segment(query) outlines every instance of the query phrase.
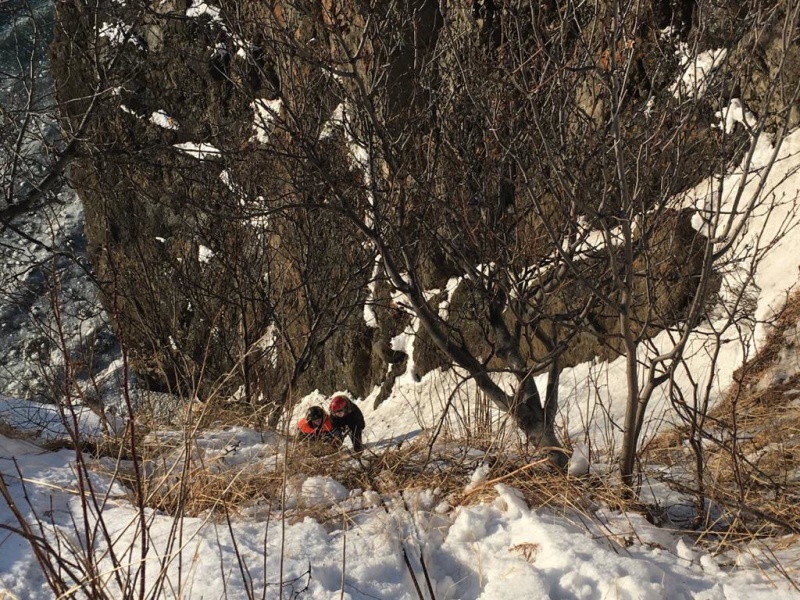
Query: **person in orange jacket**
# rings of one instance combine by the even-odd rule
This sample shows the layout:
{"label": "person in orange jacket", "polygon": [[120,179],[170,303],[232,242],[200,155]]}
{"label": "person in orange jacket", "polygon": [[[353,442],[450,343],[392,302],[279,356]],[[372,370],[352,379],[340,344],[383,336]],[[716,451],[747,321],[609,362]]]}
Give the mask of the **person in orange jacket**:
{"label": "person in orange jacket", "polygon": [[321,440],[336,445],[339,443],[339,439],[334,434],[331,419],[322,407],[318,406],[311,406],[307,411],[305,416],[297,423],[298,434],[302,439],[311,440]]}

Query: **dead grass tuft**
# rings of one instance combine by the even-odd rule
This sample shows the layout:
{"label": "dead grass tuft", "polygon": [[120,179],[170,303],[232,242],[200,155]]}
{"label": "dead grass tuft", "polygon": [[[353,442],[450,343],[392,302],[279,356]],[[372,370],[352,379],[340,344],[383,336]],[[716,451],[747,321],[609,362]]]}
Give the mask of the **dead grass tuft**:
{"label": "dead grass tuft", "polygon": [[0,434],[8,438],[28,441],[32,441],[36,440],[36,433],[32,432],[23,431],[15,428],[0,417]]}
{"label": "dead grass tuft", "polygon": [[215,472],[206,468],[194,466],[190,468],[178,478],[166,477],[158,477],[147,479],[142,491],[147,506],[173,514],[181,514],[195,516],[211,511],[224,511],[235,514],[240,506],[252,504],[253,500],[262,497],[267,490],[274,486],[275,478],[273,474],[250,469],[238,469],[231,472]]}
{"label": "dead grass tuft", "polygon": [[[800,362],[795,355],[799,353],[798,324],[800,320],[800,293],[792,295],[776,320],[760,352],[735,372],[734,382],[722,400],[709,413],[702,437],[704,477],[702,491],[695,484],[673,481],[669,484],[710,503],[705,519],[697,524],[706,538],[729,542],[761,537],[800,532],[800,515],[796,508],[800,498],[800,373],[792,372]],[[696,468],[697,456],[688,440],[689,426],[674,429],[657,437],[643,452],[644,462]]]}
{"label": "dead grass tuft", "polygon": [[535,543],[521,543],[513,546],[509,548],[509,552],[519,555],[532,565],[535,561],[536,555],[539,549],[539,545]]}

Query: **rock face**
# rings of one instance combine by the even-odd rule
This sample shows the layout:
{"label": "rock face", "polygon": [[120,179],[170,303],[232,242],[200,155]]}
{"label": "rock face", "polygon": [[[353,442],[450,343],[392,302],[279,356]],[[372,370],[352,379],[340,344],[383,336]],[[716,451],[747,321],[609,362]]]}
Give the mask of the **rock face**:
{"label": "rock face", "polygon": [[[493,343],[483,324],[485,307],[465,282],[451,294],[444,287],[479,264],[502,264],[521,273],[552,249],[552,230],[565,230],[579,218],[601,226],[622,214],[625,194],[609,182],[620,159],[637,166],[643,211],[704,179],[715,163],[702,158],[735,156],[742,133],[722,139],[711,126],[722,99],[741,97],[756,112],[784,57],[794,68],[780,71],[787,90],[797,83],[797,45],[786,47],[778,18],[761,25],[751,4],[696,15],[691,2],[654,2],[647,11],[612,22],[604,1],[588,5],[481,0],[380,2],[371,9],[349,0],[289,3],[168,1],[152,4],[65,0],[57,4],[58,25],[51,55],[66,129],[80,129],[81,151],[70,173],[85,205],[90,252],[105,295],[105,303],[140,375],[156,390],[231,395],[280,408],[290,395],[347,388],[362,397],[381,384],[383,398],[408,359],[391,341],[416,325],[378,266],[387,251],[402,256],[435,303],[447,302],[454,337],[478,356],[491,356]],[[640,257],[636,312],[644,327],[658,329],[680,318],[696,287],[692,281],[700,272],[703,241],[689,225],[690,215],[664,210],[657,228],[637,236],[661,258],[653,271],[649,255]],[[717,38],[729,40],[743,68],[714,83],[714,94],[681,96],[670,89],[681,70],[673,51],[690,40],[701,50],[714,48]],[[511,311],[505,316],[511,329],[572,327],[588,292],[577,281],[565,281],[537,307],[534,321]],[[564,365],[620,351],[614,338],[619,316],[601,311],[585,313],[563,356]],[[423,330],[416,330],[415,371],[417,377],[447,363]],[[606,257],[581,259],[593,276],[614,285]],[[773,131],[787,108],[773,95],[761,109]],[[530,332],[524,353],[533,368],[548,349]],[[626,140],[622,158],[613,153],[612,127]],[[370,241],[376,231],[382,234],[384,253]],[[789,125],[797,124],[796,107],[791,104]],[[758,62],[742,58],[755,47]]]}

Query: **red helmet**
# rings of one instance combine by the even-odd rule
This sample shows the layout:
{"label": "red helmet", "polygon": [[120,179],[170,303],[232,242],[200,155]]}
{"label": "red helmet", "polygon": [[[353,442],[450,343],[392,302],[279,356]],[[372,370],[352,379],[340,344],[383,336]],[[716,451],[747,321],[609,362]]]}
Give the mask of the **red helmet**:
{"label": "red helmet", "polygon": [[331,398],[330,409],[332,413],[348,409],[349,400],[344,396],[338,395]]}

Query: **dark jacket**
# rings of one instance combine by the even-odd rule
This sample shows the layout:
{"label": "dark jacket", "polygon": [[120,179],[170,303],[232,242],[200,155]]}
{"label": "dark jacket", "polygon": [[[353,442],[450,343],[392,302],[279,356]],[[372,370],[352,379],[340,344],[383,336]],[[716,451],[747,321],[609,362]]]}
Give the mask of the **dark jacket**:
{"label": "dark jacket", "polygon": [[353,449],[360,453],[364,448],[362,440],[362,433],[365,426],[365,420],[362,412],[354,403],[349,402],[350,411],[343,416],[339,417],[331,414],[331,422],[334,434],[338,435],[342,440],[349,435],[352,441]]}

